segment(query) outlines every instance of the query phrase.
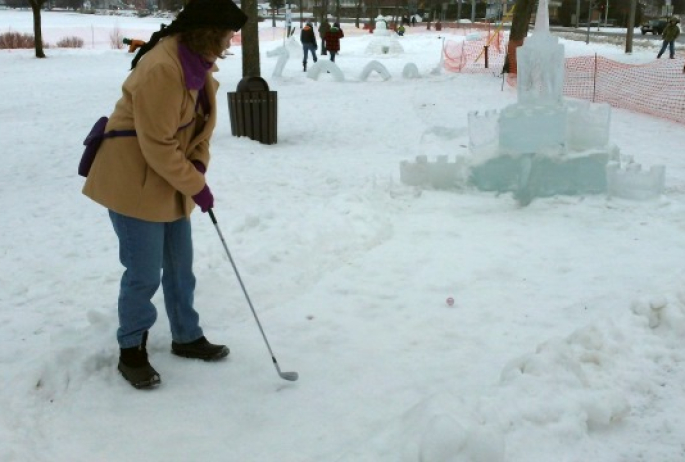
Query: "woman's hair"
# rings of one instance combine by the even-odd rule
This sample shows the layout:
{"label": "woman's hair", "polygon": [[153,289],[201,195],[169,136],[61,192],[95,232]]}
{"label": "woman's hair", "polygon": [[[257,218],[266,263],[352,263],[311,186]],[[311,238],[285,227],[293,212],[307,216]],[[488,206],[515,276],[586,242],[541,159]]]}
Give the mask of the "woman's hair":
{"label": "woman's hair", "polygon": [[215,27],[207,27],[187,30],[180,33],[179,37],[179,41],[188,47],[192,51],[202,56],[215,56],[220,58],[224,58],[224,54],[223,39],[229,31]]}

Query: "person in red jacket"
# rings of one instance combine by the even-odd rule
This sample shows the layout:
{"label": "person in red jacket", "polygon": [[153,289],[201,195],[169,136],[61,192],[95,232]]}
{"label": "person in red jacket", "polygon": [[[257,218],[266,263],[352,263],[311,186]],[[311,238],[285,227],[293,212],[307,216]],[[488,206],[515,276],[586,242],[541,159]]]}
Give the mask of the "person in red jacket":
{"label": "person in red jacket", "polygon": [[335,22],[334,24],[326,34],[325,37],[326,48],[329,52],[331,61],[335,63],[335,57],[338,53],[340,49],[340,39],[344,37],[344,34],[338,22]]}

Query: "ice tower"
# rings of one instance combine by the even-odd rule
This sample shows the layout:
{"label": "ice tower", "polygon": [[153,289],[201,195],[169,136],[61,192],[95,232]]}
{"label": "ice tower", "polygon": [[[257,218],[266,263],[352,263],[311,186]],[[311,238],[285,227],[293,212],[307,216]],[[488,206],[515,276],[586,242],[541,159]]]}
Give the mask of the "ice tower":
{"label": "ice tower", "polygon": [[551,35],[549,28],[549,20],[546,0],[541,0],[539,3],[533,35],[525,41],[525,44],[517,49],[518,82],[517,86],[519,103],[526,105],[536,105],[545,104],[554,105],[563,104],[564,60],[564,46],[558,43],[558,38]]}
{"label": "ice tower", "polygon": [[522,154],[536,152],[542,149],[551,150],[564,149],[566,143],[567,109],[563,96],[564,68],[564,48],[550,32],[547,5],[547,0],[540,0],[538,7],[533,35],[525,40],[525,44],[517,49],[517,93],[518,103],[507,107],[502,111],[499,126],[499,143],[502,152],[513,154]]}

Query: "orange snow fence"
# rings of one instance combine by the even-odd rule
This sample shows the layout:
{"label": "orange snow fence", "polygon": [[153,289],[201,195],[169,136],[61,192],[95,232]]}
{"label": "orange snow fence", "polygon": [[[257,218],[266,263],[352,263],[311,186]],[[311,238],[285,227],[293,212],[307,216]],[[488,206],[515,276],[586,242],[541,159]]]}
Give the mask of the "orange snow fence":
{"label": "orange snow fence", "polygon": [[[466,35],[464,40],[459,42],[451,40],[446,40],[443,51],[444,57],[444,66],[447,70],[455,72],[493,72],[500,73],[504,62],[504,49],[503,44],[504,38],[502,32],[479,31],[475,31],[470,34]],[[486,69],[486,56],[488,66]]]}
{"label": "orange snow fence", "polygon": [[637,65],[625,64],[599,56],[585,56],[566,59],[565,72],[564,95],[596,102],[605,102],[613,107],[625,109],[667,119],[680,123],[685,124],[685,74],[683,74],[683,59],[664,59],[645,64]]}
{"label": "orange snow fence", "polygon": [[[568,97],[607,103],[614,107],[650,115],[685,124],[685,73],[683,72],[685,60],[681,58],[656,60],[650,63],[637,65],[623,63],[599,56],[566,57],[565,68],[564,95]],[[496,75],[501,75],[507,47],[502,46],[502,37],[493,41],[499,46],[488,46],[489,64],[487,70],[484,66],[483,49],[490,39],[484,32],[481,37],[475,40],[469,40],[469,35],[461,42],[449,40],[445,43],[443,52],[445,69],[454,72],[482,73],[490,72]],[[516,86],[516,75],[513,71],[507,75],[507,82],[512,86]]]}

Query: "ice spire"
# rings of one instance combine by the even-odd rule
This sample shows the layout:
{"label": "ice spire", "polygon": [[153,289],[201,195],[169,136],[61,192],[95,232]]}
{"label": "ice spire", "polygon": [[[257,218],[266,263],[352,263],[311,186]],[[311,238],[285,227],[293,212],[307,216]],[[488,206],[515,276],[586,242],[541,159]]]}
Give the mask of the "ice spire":
{"label": "ice spire", "polygon": [[551,34],[549,27],[548,0],[539,0],[534,31],[517,50],[518,75],[517,82],[518,102],[524,104],[561,104],[563,100],[564,65],[564,46],[558,43],[558,38]]}
{"label": "ice spire", "polygon": [[539,0],[535,23],[534,32],[536,34],[540,33],[545,34],[550,34],[549,25],[549,19],[548,4],[547,0]]}

